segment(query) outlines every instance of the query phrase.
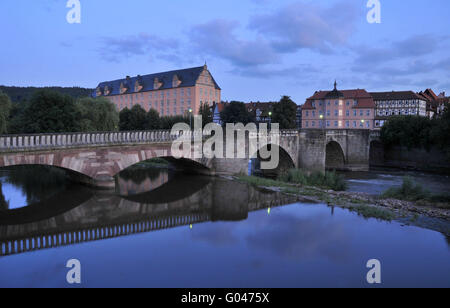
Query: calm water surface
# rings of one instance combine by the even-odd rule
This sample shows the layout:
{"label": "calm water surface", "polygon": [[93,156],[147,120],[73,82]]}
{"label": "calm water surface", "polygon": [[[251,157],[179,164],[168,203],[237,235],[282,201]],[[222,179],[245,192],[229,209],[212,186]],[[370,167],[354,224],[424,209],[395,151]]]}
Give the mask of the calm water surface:
{"label": "calm water surface", "polygon": [[[367,260],[375,258],[382,262],[382,287],[450,287],[450,238],[440,233],[415,227],[364,218],[343,209],[302,202],[283,195],[255,189],[246,185],[226,180],[175,174],[160,170],[129,172],[118,178],[119,187],[116,193],[98,192],[79,186],[67,184],[56,175],[47,184],[43,175],[37,183],[22,169],[2,173],[2,200],[0,207],[0,239],[2,254],[0,258],[0,287],[67,287],[65,263],[71,258],[80,259],[82,266],[82,287],[350,287],[366,287]],[[36,238],[44,234],[75,234],[87,236],[80,243],[63,245],[63,237],[50,248],[19,252],[17,248],[6,253],[4,243],[23,239]],[[91,241],[87,229],[95,240],[106,230],[112,232],[111,238]],[[122,225],[127,235],[117,236]],[[139,231],[139,224],[149,229]],[[37,170],[34,175],[47,171]]]}

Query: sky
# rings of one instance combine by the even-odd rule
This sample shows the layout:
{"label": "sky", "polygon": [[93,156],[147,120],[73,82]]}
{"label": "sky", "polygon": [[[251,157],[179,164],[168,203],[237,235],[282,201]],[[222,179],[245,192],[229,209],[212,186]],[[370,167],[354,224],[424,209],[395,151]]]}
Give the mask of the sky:
{"label": "sky", "polygon": [[222,100],[257,101],[278,101],[282,95],[289,95],[299,105],[319,90],[331,90],[336,79],[339,89],[364,89],[371,91],[412,90],[419,91],[430,87],[438,94],[443,91],[450,92],[450,0],[381,0],[381,23],[368,23],[368,0],[317,0],[313,1],[255,0],[170,0],[166,1],[144,0],[81,0],[81,23],[69,24],[66,18],[69,11],[66,0],[1,0],[0,5],[0,25],[3,30],[0,48],[0,85],[15,86],[76,86],[94,88],[103,81],[203,65],[205,63],[222,89]]}

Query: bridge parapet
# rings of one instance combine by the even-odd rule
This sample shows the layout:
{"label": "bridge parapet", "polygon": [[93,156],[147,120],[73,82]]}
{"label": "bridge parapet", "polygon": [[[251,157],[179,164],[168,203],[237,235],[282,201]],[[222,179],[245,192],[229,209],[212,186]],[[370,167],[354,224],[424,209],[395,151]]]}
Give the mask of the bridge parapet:
{"label": "bridge parapet", "polygon": [[186,137],[191,138],[197,135],[201,135],[201,132],[191,132],[191,136],[179,132],[175,134],[168,130],[159,130],[157,131],[145,131],[123,132],[106,132],[74,133],[44,134],[18,135],[0,135],[0,152],[10,152],[31,151],[62,148],[96,146],[139,144],[165,142],[171,142],[181,137]]}

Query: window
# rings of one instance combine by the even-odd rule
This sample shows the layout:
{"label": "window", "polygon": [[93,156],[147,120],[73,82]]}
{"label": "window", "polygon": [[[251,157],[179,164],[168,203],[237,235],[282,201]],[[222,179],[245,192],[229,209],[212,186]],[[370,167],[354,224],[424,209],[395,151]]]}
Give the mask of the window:
{"label": "window", "polygon": [[312,111],[312,117],[315,117],[315,111]]}
{"label": "window", "polygon": [[349,117],[350,115],[350,111],[348,109],[346,112],[346,116]]}
{"label": "window", "polygon": [[357,126],[357,125],[356,121],[353,121],[353,127],[356,128]]}
{"label": "window", "polygon": [[305,116],[308,117],[309,117],[309,111],[306,111],[306,112]]}
{"label": "window", "polygon": [[353,114],[356,118],[357,114],[357,112],[358,111],[354,110]]}
{"label": "window", "polygon": [[369,110],[367,110],[366,115],[369,116],[371,115],[371,111]]}
{"label": "window", "polygon": [[330,116],[330,110],[327,110],[327,116]]}
{"label": "window", "polygon": [[350,126],[350,122],[348,121],[346,121],[346,127],[349,128]]}
{"label": "window", "polygon": [[350,106],[350,101],[347,101],[346,104],[346,106]]}
{"label": "window", "polygon": [[305,123],[306,127],[309,127],[309,122],[307,120]]}
{"label": "window", "polygon": [[335,121],[334,124],[335,127],[338,127],[338,121]]}
{"label": "window", "polygon": [[335,110],[334,115],[337,116],[338,116],[338,110]]}
{"label": "window", "polygon": [[363,116],[364,114],[363,110],[360,110],[360,116]]}
{"label": "window", "polygon": [[315,121],[312,121],[312,127],[315,127]]}
{"label": "window", "polygon": [[330,127],[330,121],[327,121],[327,127]]}

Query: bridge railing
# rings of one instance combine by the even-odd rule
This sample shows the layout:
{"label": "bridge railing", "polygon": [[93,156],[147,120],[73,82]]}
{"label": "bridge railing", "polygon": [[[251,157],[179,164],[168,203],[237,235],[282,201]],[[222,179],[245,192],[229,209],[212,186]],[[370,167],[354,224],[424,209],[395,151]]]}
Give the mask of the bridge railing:
{"label": "bridge railing", "polygon": [[[156,130],[152,131],[139,131],[117,132],[93,132],[39,134],[7,135],[0,135],[0,152],[17,151],[42,150],[57,148],[92,146],[118,145],[161,142],[171,142],[180,138],[184,138],[188,139],[196,137],[204,138],[211,136],[203,134],[201,130],[194,130],[191,132],[186,132],[180,131],[174,134],[169,130]],[[283,130],[279,132],[281,136],[293,136],[298,134],[298,130]]]}
{"label": "bridge railing", "polygon": [[100,146],[104,145],[148,143],[157,142],[171,142],[181,137],[190,138],[201,134],[201,132],[191,132],[189,136],[182,132],[174,134],[167,130],[160,130],[156,131],[145,131],[123,132],[103,132],[81,133],[40,134],[18,135],[0,135],[0,152],[23,150],[37,150],[51,148],[77,147],[84,146]]}

